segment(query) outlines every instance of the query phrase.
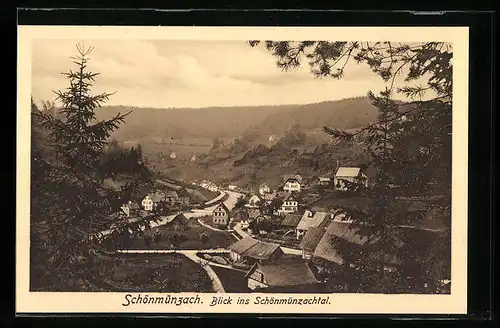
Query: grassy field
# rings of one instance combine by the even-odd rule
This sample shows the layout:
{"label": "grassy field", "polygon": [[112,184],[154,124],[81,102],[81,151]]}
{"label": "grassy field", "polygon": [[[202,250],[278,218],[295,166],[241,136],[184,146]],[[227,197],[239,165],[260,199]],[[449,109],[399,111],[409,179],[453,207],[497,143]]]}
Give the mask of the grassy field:
{"label": "grassy field", "polygon": [[191,190],[195,190],[198,192],[208,201],[213,199],[217,197],[220,194],[217,192],[213,192],[203,188],[199,187],[200,188],[194,188]]}
{"label": "grassy field", "polygon": [[142,254],[140,255],[124,255],[117,258],[115,262],[114,274],[107,280],[104,283],[109,291],[134,292],[132,291],[177,292],[213,292],[211,281],[205,270],[197,264],[180,254],[163,254],[159,255],[151,254]]}
{"label": "grassy field", "polygon": [[[148,247],[142,238],[134,239],[128,249],[172,249],[171,240],[171,236],[176,233],[184,235],[186,239],[179,245],[179,249],[185,249],[189,250],[196,249],[225,248],[234,243],[237,240],[228,232],[224,232],[214,231],[202,226],[194,218],[189,220],[189,223],[185,225],[166,225],[158,227],[158,231],[162,234],[160,240]],[[200,237],[204,233],[207,237],[204,243]]]}

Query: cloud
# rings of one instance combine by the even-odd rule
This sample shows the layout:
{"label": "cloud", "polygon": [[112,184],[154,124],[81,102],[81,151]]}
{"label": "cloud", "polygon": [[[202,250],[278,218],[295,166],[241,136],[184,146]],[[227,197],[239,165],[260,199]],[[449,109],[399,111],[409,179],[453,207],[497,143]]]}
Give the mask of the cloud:
{"label": "cloud", "polygon": [[[275,59],[264,48],[252,48],[242,41],[215,42],[211,41],[83,40],[85,45],[94,47],[87,69],[100,73],[96,80],[95,93],[106,92],[118,92],[110,99],[109,104],[151,107],[191,107],[257,105],[270,104],[297,104],[339,99],[347,97],[365,95],[369,89],[382,90],[384,83],[365,66],[349,63],[344,79],[339,80],[314,78],[306,62],[297,70],[284,72],[276,66]],[[78,40],[37,40],[34,44],[32,52],[32,92],[35,99],[46,100],[54,100],[52,90],[65,88],[68,84],[61,72],[76,68],[70,57],[76,54],[75,46]]]}

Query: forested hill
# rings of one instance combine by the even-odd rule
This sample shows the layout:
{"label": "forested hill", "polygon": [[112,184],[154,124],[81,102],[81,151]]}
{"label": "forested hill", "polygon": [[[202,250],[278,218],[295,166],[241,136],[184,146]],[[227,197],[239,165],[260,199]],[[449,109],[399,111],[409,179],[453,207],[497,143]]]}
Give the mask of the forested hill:
{"label": "forested hill", "polygon": [[113,137],[120,141],[155,137],[170,138],[194,137],[199,138],[230,138],[243,135],[265,137],[272,135],[281,135],[298,123],[303,130],[315,129],[324,125],[346,129],[358,127],[375,120],[376,110],[365,96],[342,100],[303,105],[235,107],[183,108],[164,109],[148,108],[137,108],[122,106],[103,107],[97,111],[98,119],[105,119],[117,114],[132,111],[120,128]]}

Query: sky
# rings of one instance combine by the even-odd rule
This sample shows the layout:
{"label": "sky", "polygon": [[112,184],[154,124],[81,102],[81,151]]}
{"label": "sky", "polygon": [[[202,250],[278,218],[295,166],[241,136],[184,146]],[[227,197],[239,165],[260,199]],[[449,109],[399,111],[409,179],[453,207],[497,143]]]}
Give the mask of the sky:
{"label": "sky", "polygon": [[60,40],[41,39],[33,41],[32,56],[32,95],[36,101],[55,100],[54,90],[62,90],[68,86],[68,81],[61,73],[76,67],[70,57],[76,55],[76,43],[94,47],[88,66],[89,70],[101,73],[96,78],[94,93],[109,92],[116,92],[106,104],[145,107],[170,108],[299,104],[313,103],[366,95],[369,90],[376,92],[383,90],[386,84],[365,65],[349,61],[344,76],[340,81],[329,78],[316,78],[311,74],[309,65],[303,65],[297,70],[284,72],[276,66],[275,58],[262,47],[250,47],[245,41],[112,40]]}

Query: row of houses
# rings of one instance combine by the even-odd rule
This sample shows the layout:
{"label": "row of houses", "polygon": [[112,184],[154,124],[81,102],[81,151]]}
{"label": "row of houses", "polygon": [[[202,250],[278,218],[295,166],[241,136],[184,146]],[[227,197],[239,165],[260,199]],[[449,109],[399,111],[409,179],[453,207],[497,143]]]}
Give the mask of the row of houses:
{"label": "row of houses", "polygon": [[157,191],[151,193],[144,196],[141,201],[140,205],[135,201],[130,200],[130,201],[122,205],[121,208],[122,212],[128,217],[137,215],[139,210],[143,210],[149,212],[155,210],[162,202],[169,206],[182,208],[189,205],[190,201],[189,197],[185,196],[179,196],[177,192],[172,190],[166,191],[157,190]]}
{"label": "row of houses", "polygon": [[[339,167],[336,171],[332,178],[328,177],[319,177],[317,183],[324,186],[333,185],[337,190],[344,191],[348,190],[349,184],[355,184],[362,185],[365,187],[369,187],[369,178],[365,172],[359,167]],[[304,184],[302,176],[298,174],[291,175],[285,175],[283,178],[283,184],[282,189],[284,192],[297,193],[301,192],[304,188]],[[259,188],[258,195],[254,195],[262,199],[270,195],[276,195],[277,191],[270,188],[267,184],[263,183]]]}
{"label": "row of houses", "polygon": [[[366,254],[370,260],[379,265],[386,271],[391,271],[405,263],[399,255],[398,249],[403,249],[412,258],[422,258],[429,253],[435,242],[447,228],[428,229],[417,226],[397,226],[393,227],[394,240],[391,248],[377,246],[382,240],[381,236],[368,224],[363,225],[354,223],[343,216],[326,212],[306,211],[303,215],[291,214],[286,216],[282,222],[283,226],[295,229],[297,238],[301,240],[300,247],[302,254],[301,259],[286,260],[287,256],[279,244],[266,242],[250,237],[245,237],[229,247],[231,258],[235,266],[248,268],[246,276],[248,287],[252,290],[263,288],[290,288],[294,289],[300,286],[308,286],[306,290],[310,292],[313,287],[324,282],[325,277],[322,273],[328,272],[328,278],[342,273],[341,268],[347,260],[344,256]],[[449,281],[451,272],[442,272],[442,281]],[[418,212],[422,209],[415,209],[414,212]],[[408,245],[416,245],[409,248]]]}
{"label": "row of houses", "polygon": [[362,187],[368,188],[370,183],[370,179],[368,174],[362,168],[358,167],[338,167],[333,176],[323,176],[318,178],[317,183],[318,185],[332,187],[336,190],[341,191],[347,191],[350,189],[350,185],[354,184],[364,186]]}
{"label": "row of houses", "polygon": [[[369,185],[369,178],[365,171],[359,167],[338,167],[332,177],[327,176],[319,177],[317,183],[317,184],[325,186],[333,186],[336,190],[343,191],[349,190],[349,185],[354,184],[361,185],[367,188]],[[300,192],[304,186],[302,175],[294,174],[296,175],[285,175],[283,181],[283,190],[291,192]]]}
{"label": "row of houses", "polygon": [[282,201],[281,206],[277,209],[275,214],[280,216],[284,216],[289,213],[296,213],[299,209],[299,202],[297,194],[289,191],[273,191],[272,193],[268,193],[263,195],[254,195],[248,199],[248,203],[244,206],[247,208],[259,208],[264,205],[269,205],[277,197],[283,200]]}

